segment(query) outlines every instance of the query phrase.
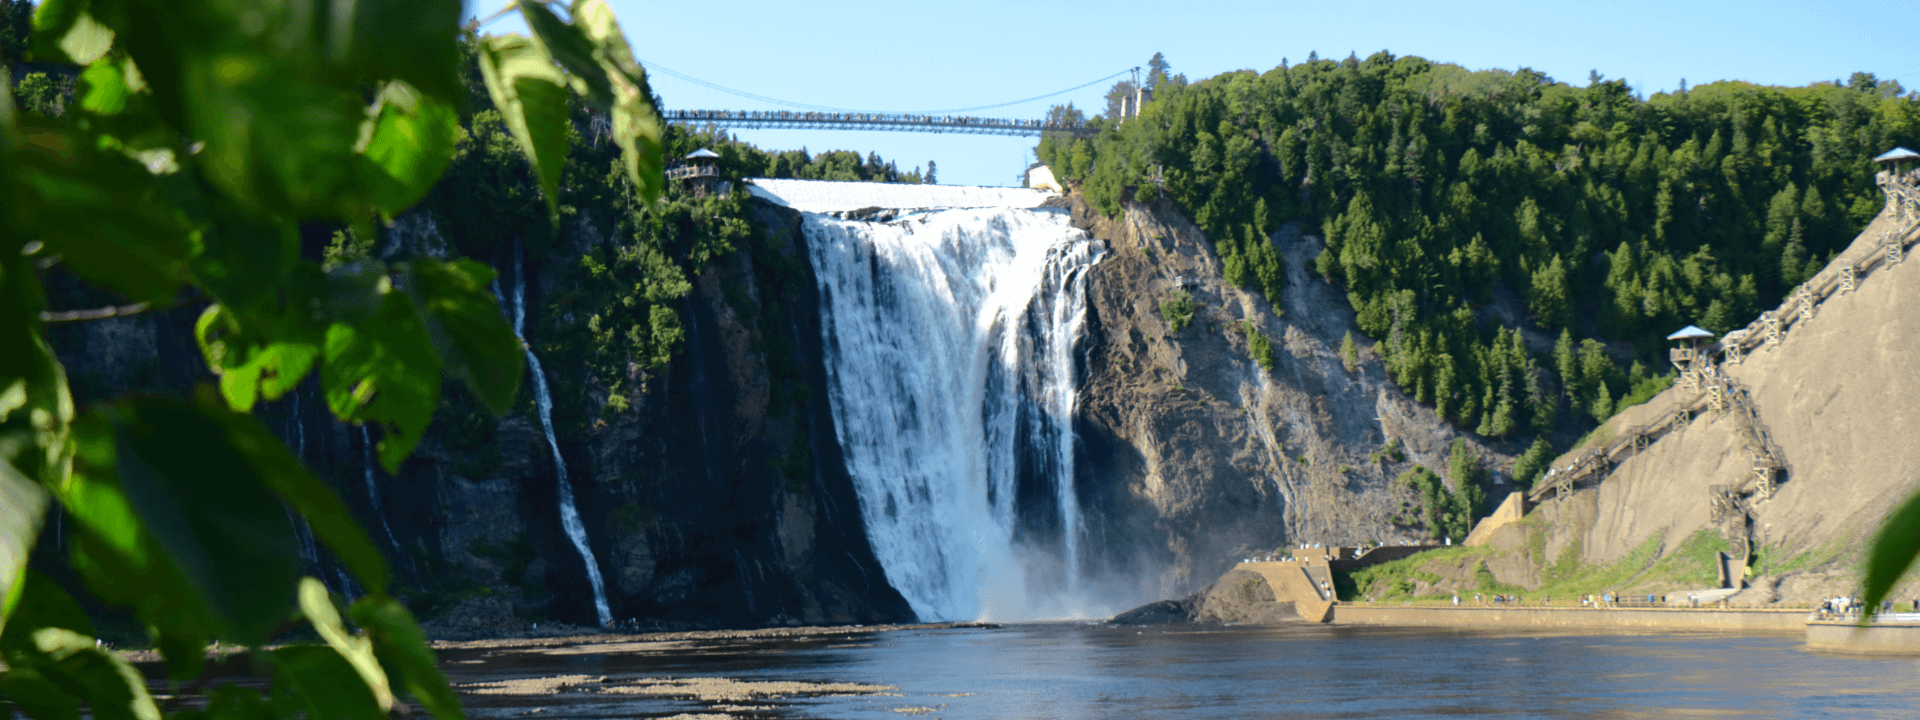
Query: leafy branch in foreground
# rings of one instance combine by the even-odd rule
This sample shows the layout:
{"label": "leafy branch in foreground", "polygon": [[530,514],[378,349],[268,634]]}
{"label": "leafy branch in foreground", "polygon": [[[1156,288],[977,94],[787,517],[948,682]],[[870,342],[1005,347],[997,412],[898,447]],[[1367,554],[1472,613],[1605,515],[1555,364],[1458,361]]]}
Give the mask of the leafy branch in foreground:
{"label": "leafy branch in foreground", "polygon": [[[64,513],[69,566],[86,592],[109,607],[124,608],[148,630],[173,681],[199,677],[210,640],[260,648],[305,627],[325,641],[253,651],[254,666],[272,674],[266,690],[229,684],[205,691],[203,707],[170,714],[194,718],[387,717],[405,695],[441,718],[463,716],[412,616],[388,594],[389,568],[342,502],[250,414],[316,373],[331,412],[343,421],[380,425],[379,461],[393,472],[419,442],[439,398],[443,372],[465,382],[493,413],[509,407],[524,371],[519,346],[487,288],[495,273],[482,263],[460,258],[364,259],[329,267],[300,253],[300,223],[342,224],[364,239],[422,198],[452,159],[463,103],[458,0],[329,0],[232,4],[149,0],[45,0],[33,16],[32,54],[39,61],[80,66],[73,102],[54,114],[21,112],[0,95],[0,573],[0,697],[31,718],[158,718],[163,714],[139,672],[97,643],[75,588],[28,564],[51,500]],[[643,205],[657,201],[662,187],[661,130],[641,72],[605,0],[574,0],[562,17],[549,3],[512,3],[534,34],[479,39],[487,89],[535,170],[552,213],[567,142],[569,95],[578,94],[609,115],[625,171]],[[77,411],[61,364],[45,340],[45,324],[171,306],[186,299],[208,302],[193,331],[216,382],[184,398],[128,398]],[[305,523],[365,592],[344,615],[318,580],[302,577],[295,523]],[[110,312],[49,308],[40,274],[54,267],[126,298]]]}
{"label": "leafy branch in foreground", "polygon": [[1866,611],[1862,614],[1861,623],[1867,622],[1920,555],[1920,493],[1915,493],[1888,517],[1870,547],[1866,565],[1863,598]]}

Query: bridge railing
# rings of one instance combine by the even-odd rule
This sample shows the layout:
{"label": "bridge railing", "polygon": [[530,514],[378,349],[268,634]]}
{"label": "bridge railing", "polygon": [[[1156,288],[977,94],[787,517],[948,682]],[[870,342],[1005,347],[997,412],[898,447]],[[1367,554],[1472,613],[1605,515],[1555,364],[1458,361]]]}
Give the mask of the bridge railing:
{"label": "bridge railing", "polygon": [[708,124],[719,126],[758,128],[808,128],[898,130],[930,132],[955,132],[985,134],[1025,135],[1063,134],[1077,137],[1094,134],[1098,129],[1082,124],[1049,123],[1042,120],[945,115],[795,111],[675,110],[663,113],[668,122],[697,125]]}

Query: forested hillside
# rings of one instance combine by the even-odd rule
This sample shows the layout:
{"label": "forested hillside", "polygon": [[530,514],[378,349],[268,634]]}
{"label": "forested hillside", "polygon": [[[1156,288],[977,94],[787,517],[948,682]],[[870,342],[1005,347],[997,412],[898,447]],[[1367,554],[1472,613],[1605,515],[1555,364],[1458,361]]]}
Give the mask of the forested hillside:
{"label": "forested hillside", "polygon": [[[1328,246],[1314,270],[1343,287],[1396,382],[1457,424],[1490,436],[1517,436],[1590,423],[1663,388],[1663,335],[1690,323],[1721,333],[1744,325],[1817,270],[1881,209],[1871,157],[1894,146],[1920,144],[1920,105],[1898,85],[1867,74],[1793,89],[1724,81],[1642,99],[1623,81],[1594,76],[1581,88],[1527,70],[1471,72],[1457,66],[1381,53],[1363,60],[1313,60],[1260,73],[1239,71],[1192,83],[1156,72],[1152,100],[1136,120],[1097,119],[1109,129],[1089,140],[1044,139],[1038,155],[1108,213],[1126,197],[1173,199],[1216,241],[1228,280],[1273,295],[1281,291],[1282,261],[1267,237],[1284,222],[1298,221],[1325,234]],[[1505,288],[1523,301],[1530,323],[1561,339],[1554,355],[1529,352],[1517,328],[1489,321],[1485,308]]]}

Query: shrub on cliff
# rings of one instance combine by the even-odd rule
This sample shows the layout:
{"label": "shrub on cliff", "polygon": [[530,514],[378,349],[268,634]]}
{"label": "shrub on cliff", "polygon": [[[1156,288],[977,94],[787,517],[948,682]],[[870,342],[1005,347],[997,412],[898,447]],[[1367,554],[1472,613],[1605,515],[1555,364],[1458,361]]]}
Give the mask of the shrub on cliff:
{"label": "shrub on cliff", "polygon": [[1192,296],[1184,290],[1174,290],[1161,302],[1159,307],[1162,317],[1168,324],[1172,332],[1177,333],[1192,322],[1194,314],[1197,308],[1197,304]]}

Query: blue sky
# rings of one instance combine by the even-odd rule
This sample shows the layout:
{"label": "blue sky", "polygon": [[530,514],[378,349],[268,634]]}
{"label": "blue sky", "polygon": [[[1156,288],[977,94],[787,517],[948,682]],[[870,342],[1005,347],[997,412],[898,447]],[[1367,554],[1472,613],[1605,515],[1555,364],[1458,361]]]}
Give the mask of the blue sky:
{"label": "blue sky", "polygon": [[[1796,86],[1864,71],[1920,89],[1920,15],[1912,1],[1762,2],[1471,2],[1134,2],[1013,2],[1004,0],[806,3],[749,1],[668,3],[610,0],[642,61],[721,86],[805,104],[869,111],[933,111],[995,104],[1067,89],[1145,63],[1157,50],[1192,81],[1240,68],[1263,71],[1317,51],[1322,58],[1388,51],[1481,69],[1530,67],[1563,81],[1584,86],[1592,69],[1649,94],[1724,79]],[[908,169],[936,160],[942,184],[1013,185],[1029,160],[1035,139],[907,133],[741,130],[738,136],[763,148],[874,151]],[[668,107],[684,109],[784,109],[705,88],[656,71],[650,79]],[[1038,118],[1056,101],[1100,109],[1110,81],[1064,95],[976,115]],[[518,19],[505,19],[484,28],[495,33],[523,31]],[[501,0],[468,0],[488,14]]]}

